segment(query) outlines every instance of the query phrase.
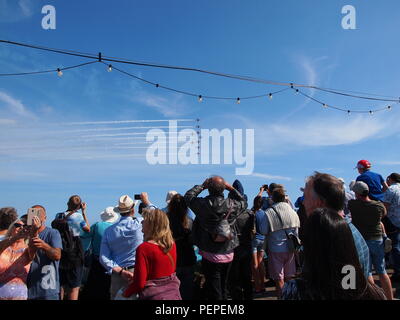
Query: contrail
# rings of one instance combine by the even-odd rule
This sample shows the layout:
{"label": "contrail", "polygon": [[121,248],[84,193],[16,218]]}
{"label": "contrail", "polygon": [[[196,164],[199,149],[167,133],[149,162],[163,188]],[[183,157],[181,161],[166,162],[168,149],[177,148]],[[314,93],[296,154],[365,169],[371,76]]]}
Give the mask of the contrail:
{"label": "contrail", "polygon": [[[143,129],[150,129],[167,128],[171,128],[168,126],[145,126],[143,127],[129,127],[109,128],[100,128],[88,129],[84,129],[65,131],[61,131],[61,133],[81,132],[103,131],[123,130]],[[181,129],[182,128],[191,128],[196,129],[196,127],[194,126],[178,126],[177,128]]]}
{"label": "contrail", "polygon": [[82,122],[76,122],[64,123],[60,123],[60,125],[83,125],[102,124],[114,124],[133,123],[144,123],[159,122],[163,122],[176,121],[180,122],[185,121],[197,121],[200,119],[169,119],[167,120],[131,120],[111,121],[102,121]]}

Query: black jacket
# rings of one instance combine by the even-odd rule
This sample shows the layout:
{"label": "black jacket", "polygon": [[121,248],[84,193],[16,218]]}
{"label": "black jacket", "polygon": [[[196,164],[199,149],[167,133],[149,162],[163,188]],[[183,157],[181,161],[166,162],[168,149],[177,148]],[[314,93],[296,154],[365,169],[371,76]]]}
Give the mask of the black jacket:
{"label": "black jacket", "polygon": [[199,194],[204,190],[201,185],[197,185],[185,193],[184,197],[187,204],[196,216],[193,225],[193,236],[194,244],[199,247],[199,249],[210,253],[219,254],[224,254],[231,253],[240,244],[236,232],[233,240],[222,242],[216,242],[213,240],[212,233],[218,224],[230,209],[231,212],[227,222],[232,222],[235,218],[247,208],[247,202],[245,199],[236,189],[232,191],[230,197],[225,200],[223,193],[219,195],[210,195],[204,198],[198,197]]}

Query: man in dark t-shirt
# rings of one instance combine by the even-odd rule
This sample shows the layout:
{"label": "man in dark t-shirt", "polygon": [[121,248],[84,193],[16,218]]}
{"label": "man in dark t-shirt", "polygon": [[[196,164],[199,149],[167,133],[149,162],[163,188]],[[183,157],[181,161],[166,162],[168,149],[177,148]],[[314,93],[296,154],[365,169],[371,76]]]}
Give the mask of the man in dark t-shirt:
{"label": "man in dark t-shirt", "polygon": [[374,266],[375,270],[379,277],[382,288],[383,289],[388,300],[393,300],[393,295],[392,288],[390,279],[387,274],[385,268],[385,259],[383,233],[381,220],[386,214],[386,209],[382,202],[371,200],[368,195],[370,191],[368,186],[365,182],[359,181],[354,184],[352,191],[353,190],[355,192],[356,200],[349,200],[348,205],[352,218],[352,222],[362,235],[364,238],[368,246],[370,255],[369,264],[369,282],[374,283],[374,280],[372,276],[372,265]]}

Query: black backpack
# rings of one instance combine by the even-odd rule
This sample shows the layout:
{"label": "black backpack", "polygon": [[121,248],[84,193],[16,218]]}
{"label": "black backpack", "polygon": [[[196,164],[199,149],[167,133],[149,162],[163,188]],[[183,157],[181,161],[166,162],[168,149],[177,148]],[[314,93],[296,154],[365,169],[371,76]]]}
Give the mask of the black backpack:
{"label": "black backpack", "polygon": [[60,263],[60,269],[65,269],[70,270],[83,265],[84,259],[84,254],[82,244],[79,236],[74,237],[72,232],[65,217],[65,213],[60,213],[56,215],[56,219],[51,222],[51,227],[58,230],[61,236],[63,248]]}

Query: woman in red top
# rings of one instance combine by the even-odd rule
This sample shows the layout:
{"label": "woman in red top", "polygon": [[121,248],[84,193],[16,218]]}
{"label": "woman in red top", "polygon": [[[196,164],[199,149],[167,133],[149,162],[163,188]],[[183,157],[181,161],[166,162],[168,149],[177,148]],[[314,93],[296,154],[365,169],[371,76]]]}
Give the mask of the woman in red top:
{"label": "woman in red top", "polygon": [[182,300],[179,292],[180,280],[175,276],[176,264],[176,248],[169,225],[169,220],[166,214],[157,208],[152,210],[146,210],[143,214],[142,228],[144,235],[144,241],[136,250],[136,255],[133,281],[125,291],[123,297],[129,297],[134,294],[139,294],[139,299],[152,300]]}

